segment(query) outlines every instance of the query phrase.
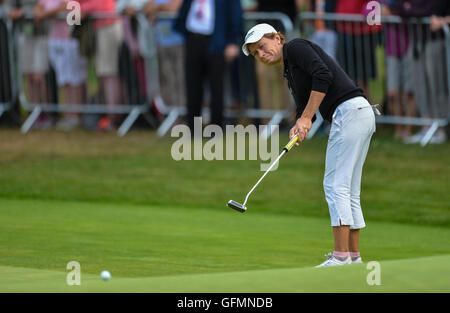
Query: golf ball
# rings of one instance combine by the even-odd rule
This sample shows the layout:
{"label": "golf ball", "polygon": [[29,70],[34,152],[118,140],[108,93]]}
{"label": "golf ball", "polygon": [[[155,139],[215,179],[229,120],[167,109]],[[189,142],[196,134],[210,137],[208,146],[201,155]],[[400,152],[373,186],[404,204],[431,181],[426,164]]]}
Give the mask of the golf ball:
{"label": "golf ball", "polygon": [[101,276],[100,274],[102,280],[107,281],[111,279],[111,275],[109,271],[104,270],[104,271],[101,272]]}

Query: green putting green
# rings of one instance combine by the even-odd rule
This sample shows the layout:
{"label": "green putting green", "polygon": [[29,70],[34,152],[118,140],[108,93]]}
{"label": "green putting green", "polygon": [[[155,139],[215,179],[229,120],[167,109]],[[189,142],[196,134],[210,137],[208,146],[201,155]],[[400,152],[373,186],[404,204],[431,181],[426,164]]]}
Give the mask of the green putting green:
{"label": "green putting green", "polygon": [[[332,239],[328,220],[314,217],[294,217],[252,212],[241,214],[224,206],[224,210],[170,208],[152,206],[33,200],[4,200],[0,201],[2,209],[0,215],[3,225],[0,232],[0,291],[65,291],[70,292],[85,291],[216,292],[286,292],[309,291],[341,291],[331,283],[336,282],[345,291],[449,291],[448,266],[450,259],[450,230],[436,227],[403,225],[373,221],[361,234],[361,252],[367,264],[329,269],[313,269],[324,259],[323,255],[332,249]],[[79,261],[81,269],[81,286],[66,286],[66,276],[71,272],[65,268],[70,261]],[[368,286],[366,278],[371,271],[365,267],[370,260],[381,263],[381,286]],[[99,275],[104,268],[112,273],[111,281],[103,282]]]}

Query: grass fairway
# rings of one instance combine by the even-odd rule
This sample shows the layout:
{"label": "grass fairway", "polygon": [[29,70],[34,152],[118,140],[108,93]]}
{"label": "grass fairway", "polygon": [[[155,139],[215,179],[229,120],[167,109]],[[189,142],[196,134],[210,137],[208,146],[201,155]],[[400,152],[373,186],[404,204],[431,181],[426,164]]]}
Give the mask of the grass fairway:
{"label": "grass fairway", "polygon": [[[227,200],[241,201],[262,173],[259,169],[261,161],[174,161],[169,153],[174,139],[159,138],[152,132],[132,132],[123,139],[111,134],[36,132],[24,135],[17,131],[1,130],[0,138],[0,291],[81,292],[259,292],[346,291],[377,292],[384,291],[449,292],[450,239],[449,144],[424,147],[403,145],[393,141],[381,131],[373,141],[364,170],[362,200],[367,226],[361,233],[361,252],[365,261],[378,261],[381,265],[381,286],[369,286],[365,280],[369,271],[364,264],[332,269],[313,269],[333,247],[332,234],[322,186],[326,139],[316,138],[295,149],[284,158],[277,171],[271,173],[255,192],[248,203],[249,211],[242,215],[226,207]],[[82,286],[66,286],[67,265],[71,260],[81,263]],[[109,270],[113,278],[108,284],[100,280],[99,273],[105,269]],[[335,290],[333,282],[339,282],[343,289]]]}

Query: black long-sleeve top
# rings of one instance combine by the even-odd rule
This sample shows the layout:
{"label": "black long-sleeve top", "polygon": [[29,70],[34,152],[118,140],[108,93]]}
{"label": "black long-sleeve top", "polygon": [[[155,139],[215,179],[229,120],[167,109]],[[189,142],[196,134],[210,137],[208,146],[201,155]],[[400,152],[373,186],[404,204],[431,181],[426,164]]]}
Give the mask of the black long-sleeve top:
{"label": "black long-sleeve top", "polygon": [[297,119],[301,116],[307,104],[312,90],[326,94],[319,108],[320,113],[325,120],[331,122],[332,116],[337,106],[341,103],[352,98],[360,96],[365,97],[362,89],[355,84],[338,64],[317,45],[307,40],[301,39],[295,39],[283,45],[284,76],[288,81],[289,88],[295,100],[297,108]]}

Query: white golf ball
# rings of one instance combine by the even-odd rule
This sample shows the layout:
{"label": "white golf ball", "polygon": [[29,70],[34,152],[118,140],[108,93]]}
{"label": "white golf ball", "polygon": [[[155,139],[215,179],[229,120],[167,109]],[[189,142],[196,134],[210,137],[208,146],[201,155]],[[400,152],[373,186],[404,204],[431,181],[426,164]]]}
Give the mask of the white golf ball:
{"label": "white golf ball", "polygon": [[109,271],[104,270],[104,271],[101,272],[101,276],[100,274],[102,280],[107,281],[111,279],[111,275]]}

